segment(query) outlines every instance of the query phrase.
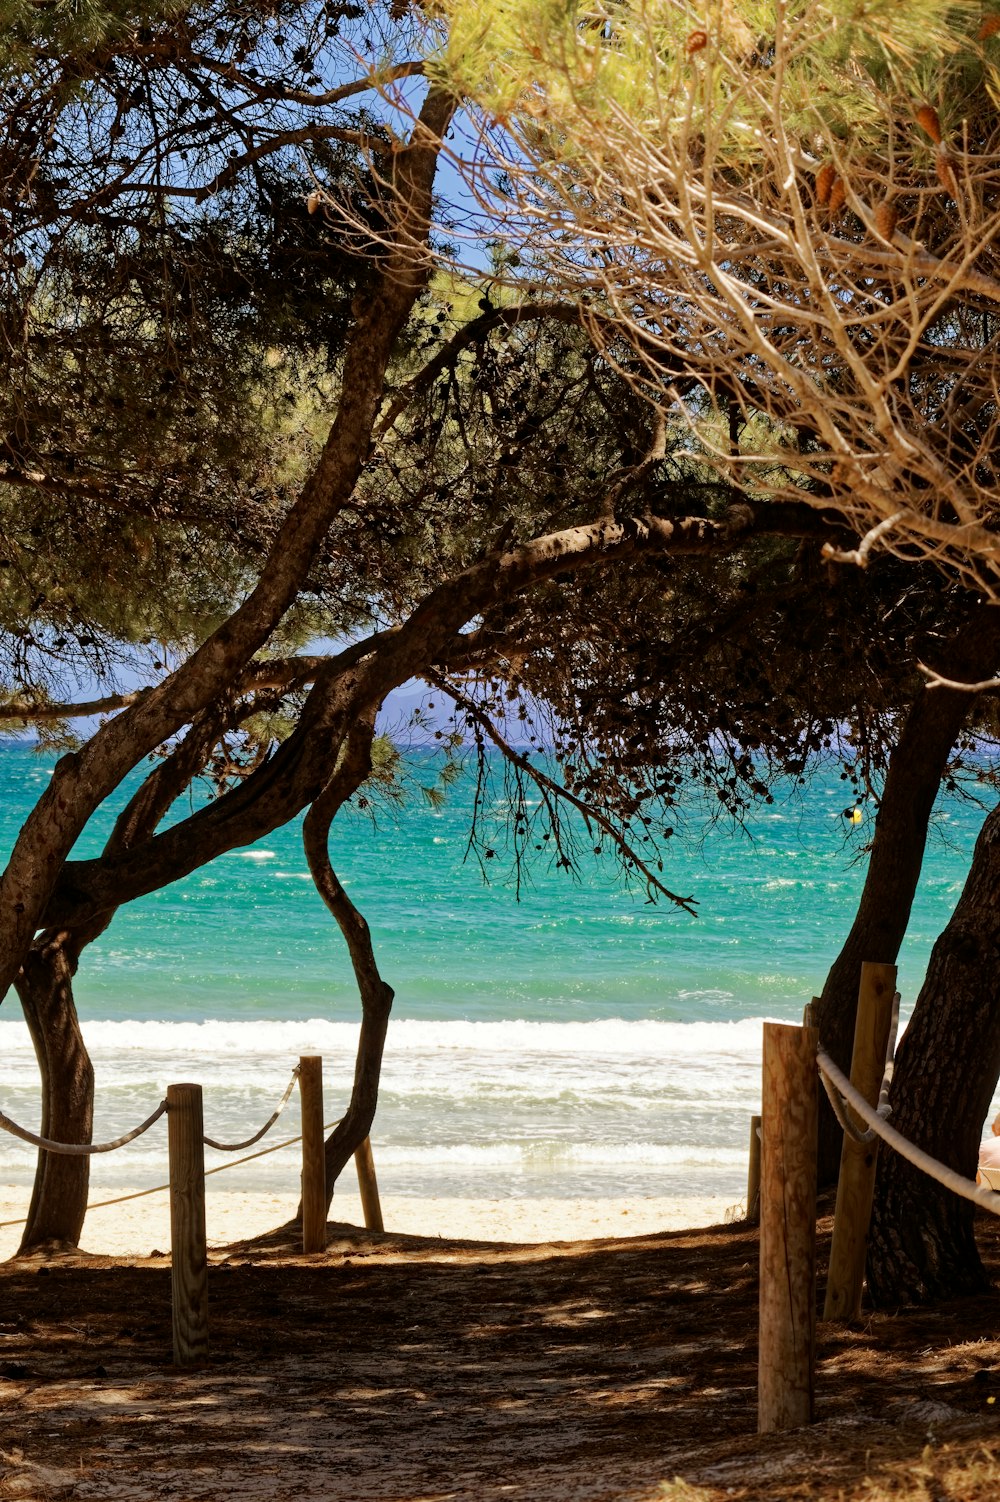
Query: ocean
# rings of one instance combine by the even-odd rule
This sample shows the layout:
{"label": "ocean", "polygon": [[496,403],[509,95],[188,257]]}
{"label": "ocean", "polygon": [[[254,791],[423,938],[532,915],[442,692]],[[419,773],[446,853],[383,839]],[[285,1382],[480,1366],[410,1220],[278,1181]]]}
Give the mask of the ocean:
{"label": "ocean", "polygon": [[[862,843],[871,830],[869,810],[855,828],[845,818],[847,787],[833,767],[755,811],[745,833],[705,821],[711,810],[691,799],[667,848],[666,882],[699,902],[697,918],[623,887],[611,862],[583,854],[576,880],[556,868],[545,844],[517,899],[503,851],[509,806],[501,779],[487,792],[483,815],[496,852],[489,886],[466,847],[475,780],[463,775],[439,806],[422,791],[435,781],[429,754],[408,759],[408,798],[400,810],[345,814],[336,822],[332,860],[351,896],[369,920],[382,973],[396,991],[373,1140],[382,1194],[470,1198],[743,1197],[750,1115],[759,1109],[761,1021],[800,1019],[803,1005],[818,990],[851,922],[863,876]],[[297,823],[120,912],[106,934],[85,952],[76,984],[78,1007],[97,1073],[96,1140],[112,1139],[148,1115],[171,1081],[195,1080],[204,1085],[206,1132],[225,1141],[247,1137],[269,1115],[300,1052],[324,1055],[328,1120],[340,1115],[350,1091],[359,1007],[343,942],[307,877]],[[904,1012],[916,996],[930,947],[955,906],[984,811],[974,803],[943,794],[935,815],[923,878],[899,968]],[[38,1075],[18,1003],[12,993],[0,1011],[0,1109],[31,1129],[39,1126]],[[55,758],[22,746],[0,748],[0,846],[6,851],[49,776]],[[166,1156],[163,1122],[135,1144],[94,1160],[93,1192],[163,1182]],[[256,1160],[226,1175],[246,1191],[287,1189],[296,1172],[294,1150]],[[35,1151],[5,1134],[0,1142],[4,1183],[30,1184]],[[111,820],[108,813],[80,844],[79,854],[96,853]],[[295,1096],[274,1136],[298,1131]]]}

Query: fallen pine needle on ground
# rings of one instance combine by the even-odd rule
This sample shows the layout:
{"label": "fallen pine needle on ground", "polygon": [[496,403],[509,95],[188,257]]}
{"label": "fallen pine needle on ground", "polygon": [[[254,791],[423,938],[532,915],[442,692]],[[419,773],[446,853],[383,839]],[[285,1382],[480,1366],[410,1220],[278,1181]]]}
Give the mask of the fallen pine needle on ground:
{"label": "fallen pine needle on ground", "polygon": [[[1000,1299],[994,1294],[928,1310],[868,1314],[855,1326],[820,1325],[816,1425],[776,1436],[756,1435],[757,1235],[745,1224],[612,1240],[525,1246],[376,1234],[334,1223],[326,1253],[304,1258],[290,1227],[210,1253],[210,1359],[197,1370],[172,1365],[168,1258],[38,1257],[2,1264],[0,1497],[287,1502],[716,1502],[814,1498],[829,1502],[990,1502],[1000,1494]],[[991,1272],[1000,1269],[1000,1227],[984,1219],[980,1241]],[[824,1267],[831,1223],[820,1222],[820,1269]]]}

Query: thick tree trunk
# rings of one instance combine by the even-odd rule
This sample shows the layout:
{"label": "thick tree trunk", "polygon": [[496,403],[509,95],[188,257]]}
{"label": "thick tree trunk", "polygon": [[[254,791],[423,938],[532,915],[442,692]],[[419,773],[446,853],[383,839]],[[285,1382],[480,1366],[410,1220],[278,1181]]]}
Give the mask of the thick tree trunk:
{"label": "thick tree trunk", "polygon": [[[1000,1071],[1000,806],[989,815],[978,839],[969,876],[952,918],[935,945],[913,1016],[900,1044],[891,1095],[893,1126],[930,1154],[969,1178],[974,1177],[982,1127]],[[973,1237],[974,1205],[946,1190],[890,1150],[881,1149],[869,1246],[868,1279],[870,1296],[880,1308],[923,1302],[983,1291],[988,1285]]]}
{"label": "thick tree trunk", "polygon": [[[94,1076],[75,1007],[73,982],[82,952],[112,922],[113,908],[75,928],[49,928],[35,940],[15,983],[34,1046],[41,1076],[42,1136],[66,1143],[88,1143],[92,1140]],[[40,1150],[32,1198],[20,1248],[22,1253],[43,1245],[77,1246],[86,1216],[90,1171],[90,1156],[64,1156]],[[106,857],[125,852],[133,841],[147,839],[178,795],[201,768],[215,740],[216,729],[209,716],[206,723],[196,723],[189,734],[144,781],[119,816],[105,850]]]}
{"label": "thick tree trunk", "polygon": [[[41,1136],[68,1143],[89,1143],[92,1139],[94,1088],[94,1072],[81,1032],[72,991],[75,957],[62,934],[50,937],[31,952],[16,982],[41,1074]],[[32,1198],[19,1250],[24,1253],[43,1245],[77,1246],[86,1214],[90,1167],[90,1157],[57,1155],[40,1149]]]}
{"label": "thick tree trunk", "polygon": [[[952,749],[976,701],[976,696],[960,690],[924,688],[919,692],[905,720],[891,758],[878,814],[865,884],[852,928],[827,978],[815,1016],[823,1044],[840,1068],[849,1071],[862,962],[894,964],[904,937],[920,873],[931,811]],[[1000,651],[1000,610],[984,606],[964,627],[935,665],[946,677],[975,682],[993,673]],[[821,1102],[819,1141],[819,1186],[835,1183],[839,1168],[842,1133],[825,1098]]]}

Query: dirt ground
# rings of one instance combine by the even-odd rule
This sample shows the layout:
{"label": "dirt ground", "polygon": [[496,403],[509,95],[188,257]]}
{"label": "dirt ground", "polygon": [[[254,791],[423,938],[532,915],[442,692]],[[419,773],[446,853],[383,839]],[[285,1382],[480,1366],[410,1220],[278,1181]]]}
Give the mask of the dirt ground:
{"label": "dirt ground", "polygon": [[[991,1502],[1000,1494],[1000,1348],[997,1294],[923,1312],[871,1315],[851,1329],[820,1325],[816,1425],[765,1440],[755,1436],[757,1233],[743,1225],[625,1240],[515,1247],[374,1235],[335,1224],[324,1256],[302,1259],[285,1231],[214,1254],[210,1278],[211,1355],[202,1369],[180,1372],[171,1363],[170,1271],[166,1258],[124,1262],[105,1258],[12,1262],[0,1266],[0,1496],[36,1499],[242,1499],[246,1502],[465,1502],[639,1502],[754,1502],[798,1498]],[[991,1219],[982,1226],[983,1254],[1000,1275],[1000,1228]],[[820,1224],[822,1272],[831,1227]]]}

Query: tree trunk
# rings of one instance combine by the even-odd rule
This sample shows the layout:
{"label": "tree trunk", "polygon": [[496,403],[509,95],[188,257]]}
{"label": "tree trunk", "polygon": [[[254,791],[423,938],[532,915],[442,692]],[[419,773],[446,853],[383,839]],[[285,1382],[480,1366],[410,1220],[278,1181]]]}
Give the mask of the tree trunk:
{"label": "tree trunk", "polygon": [[367,922],[348,897],[331,864],[329,853],[329,829],[338,810],[370,771],[375,709],[371,707],[367,716],[359,716],[347,740],[338,768],[307,814],[303,826],[304,851],[317,890],[339,925],[347,945],[363,1006],[352,1094],[347,1110],[325,1143],[327,1206],[329,1211],[337,1178],[353,1154],[369,1135],[376,1110],[383,1052],[394,991],[380,976]]}
{"label": "tree trunk", "polygon": [[[891,1095],[893,1125],[924,1150],[970,1179],[975,1175],[981,1132],[1000,1070],[1000,805],[988,817],[978,839],[969,876],[953,916],[934,947],[913,1016],[900,1044]],[[949,1192],[890,1150],[881,1150],[869,1246],[868,1279],[870,1295],[879,1308],[927,1302],[986,1290],[988,1283],[974,1240],[974,1204]]]}
{"label": "tree trunk", "polygon": [[[66,1143],[89,1143],[93,1138],[94,1071],[82,1035],[73,994],[73,982],[83,950],[106,930],[114,914],[113,908],[74,928],[49,928],[36,939],[15,982],[38,1061],[41,1078],[42,1135]],[[40,1150],[32,1198],[20,1248],[21,1253],[42,1245],[78,1246],[86,1214],[90,1173],[90,1156],[66,1156]],[[211,723],[196,727],[145,780],[119,816],[105,850],[105,855],[121,854],[133,841],[146,839],[194,774],[201,769],[216,736]]]}
{"label": "tree trunk", "polygon": [[[83,1039],[73,997],[72,982],[77,960],[63,933],[49,937],[32,950],[16,982],[17,989],[36,1054],[41,1077],[41,1136],[68,1143],[89,1143],[92,1139],[94,1088],[94,1071]],[[89,1156],[64,1156],[40,1150],[32,1198],[19,1249],[22,1254],[44,1244],[77,1247],[86,1214],[90,1165]]]}
{"label": "tree trunk", "polygon": [[[907,926],[922,864],[930,815],[951,751],[977,699],[965,690],[921,688],[905,720],[890,759],[863,891],[850,933],[827,978],[815,1015],[824,1047],[843,1070],[849,1073],[862,962],[895,964]],[[1000,610],[986,606],[964,626],[935,665],[943,675],[959,680],[976,681],[993,673],[1000,651]],[[819,1141],[819,1186],[835,1183],[839,1169],[842,1134],[825,1097],[821,1101]]]}

